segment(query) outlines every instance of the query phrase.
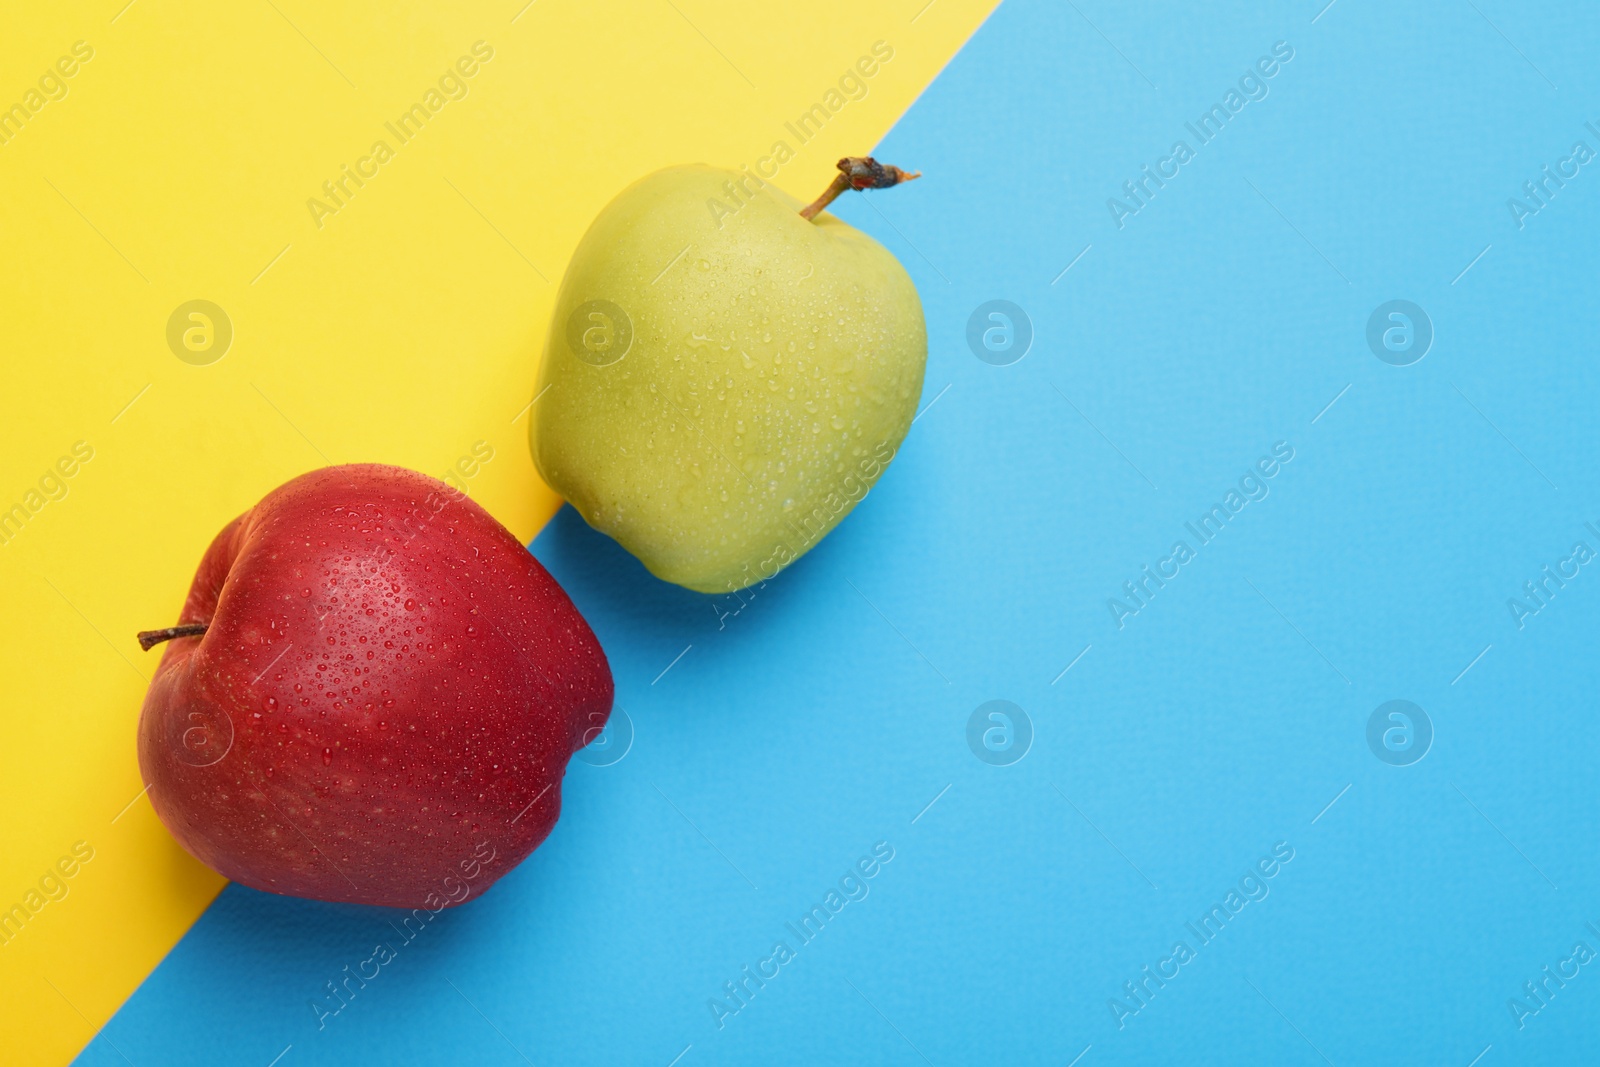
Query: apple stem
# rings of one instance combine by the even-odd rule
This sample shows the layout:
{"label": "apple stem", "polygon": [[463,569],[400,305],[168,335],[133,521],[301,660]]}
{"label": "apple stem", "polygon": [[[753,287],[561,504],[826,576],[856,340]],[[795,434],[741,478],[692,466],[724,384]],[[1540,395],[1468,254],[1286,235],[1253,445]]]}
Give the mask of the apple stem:
{"label": "apple stem", "polygon": [[855,190],[886,188],[920,177],[922,172],[908,173],[895,166],[881,164],[871,157],[846,157],[839,160],[836,166],[840,172],[818,198],[800,211],[801,217],[811,220],[847,189]]}
{"label": "apple stem", "polygon": [[142,649],[147,652],[156,645],[175,638],[197,636],[203,635],[208,629],[208,623],[188,623],[162,629],[139,632],[137,637]]}

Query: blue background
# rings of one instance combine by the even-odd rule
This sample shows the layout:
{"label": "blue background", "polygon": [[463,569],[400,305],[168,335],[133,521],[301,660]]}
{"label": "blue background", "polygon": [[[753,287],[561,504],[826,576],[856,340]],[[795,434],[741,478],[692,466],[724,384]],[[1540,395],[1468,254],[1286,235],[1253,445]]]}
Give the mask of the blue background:
{"label": "blue background", "polygon": [[[1594,283],[1600,219],[1600,162],[1590,164],[1520,230],[1505,202],[1582,140],[1600,151],[1596,15],[1561,3],[1457,2],[1160,6],[1008,0],[910,111],[876,154],[926,173],[919,183],[834,207],[900,255],[923,293],[931,338],[924,410],[889,474],[836,532],[742,607],[664,585],[566,509],[533,545],[602,637],[635,740],[614,766],[571,765],[561,821],[547,844],[478,903],[442,914],[320,1032],[307,1002],[393,935],[390,912],[295,901],[231,886],[81,1057],[80,1064],[455,1063],[974,1063],[1577,1064],[1598,1058],[1600,962],[1582,970],[1519,1030],[1506,1003],[1581,940],[1600,952],[1595,719],[1598,566],[1590,564],[1519,631],[1506,602],[1600,524]],[[706,1003],[777,940],[880,840],[896,855],[828,927],[719,1030]],[[1121,630],[1105,603],[1176,540],[1280,440],[1295,458]],[[968,315],[991,298],[1015,301],[1033,321],[1032,351],[1009,367],[980,362],[965,343]],[[1397,297],[1424,307],[1436,334],[1426,358],[1405,368],[1379,361],[1364,339],[1369,314]],[[1032,749],[1010,767],[983,763],[967,745],[968,716],[991,699],[1015,701],[1033,723]],[[1367,746],[1367,718],[1389,699],[1415,701],[1436,733],[1421,762],[1391,767]],[[1281,40],[1295,55],[1209,145],[1184,129]],[[1208,946],[1185,930],[1281,841],[1295,856]],[[1119,230],[1105,202],[1182,138],[1196,157]],[[1107,1003],[1182,938],[1196,956],[1121,1027]]]}

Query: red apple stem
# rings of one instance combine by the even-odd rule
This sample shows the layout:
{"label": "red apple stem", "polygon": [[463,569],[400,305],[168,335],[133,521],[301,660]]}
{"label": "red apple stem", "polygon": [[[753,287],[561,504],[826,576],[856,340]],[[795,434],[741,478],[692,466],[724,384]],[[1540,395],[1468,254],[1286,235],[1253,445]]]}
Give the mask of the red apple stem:
{"label": "red apple stem", "polygon": [[800,211],[801,217],[811,220],[847,189],[857,190],[887,188],[920,177],[922,172],[910,173],[891,165],[882,164],[871,157],[846,157],[838,161],[837,167],[840,172],[818,198]]}
{"label": "red apple stem", "polygon": [[156,645],[175,638],[197,636],[203,635],[208,629],[208,623],[188,623],[162,629],[139,632],[137,637],[142,649],[147,652]]}

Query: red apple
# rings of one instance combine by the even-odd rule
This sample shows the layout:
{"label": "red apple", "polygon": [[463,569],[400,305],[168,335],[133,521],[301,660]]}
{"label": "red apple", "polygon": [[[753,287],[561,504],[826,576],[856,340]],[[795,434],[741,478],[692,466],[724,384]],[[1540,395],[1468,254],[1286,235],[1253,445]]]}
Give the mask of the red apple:
{"label": "red apple", "polygon": [[378,464],[324,468],[291,480],[220,531],[201,561],[177,627],[139,635],[145,647],[170,640],[146,698],[139,726],[139,760],[155,811],[175,838],[196,858],[227,878],[262,890],[317,899],[437,910],[482,892],[545,839],[559,815],[561,781],[570,756],[599,731],[612,707],[613,683],[604,652],[572,601],[520,542],[469,497],[421,474]]}

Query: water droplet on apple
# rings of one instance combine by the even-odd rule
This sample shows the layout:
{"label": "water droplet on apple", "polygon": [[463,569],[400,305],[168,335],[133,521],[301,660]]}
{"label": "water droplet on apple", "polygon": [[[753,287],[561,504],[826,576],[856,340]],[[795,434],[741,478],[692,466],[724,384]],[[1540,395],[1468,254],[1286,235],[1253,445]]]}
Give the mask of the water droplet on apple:
{"label": "water droplet on apple", "polygon": [[415,610],[416,606],[416,602],[414,598],[408,598],[404,603],[405,610],[410,611]]}
{"label": "water droplet on apple", "polygon": [[331,748],[324,748],[322,755],[322,761],[325,766],[331,766],[332,760],[332,753]]}

